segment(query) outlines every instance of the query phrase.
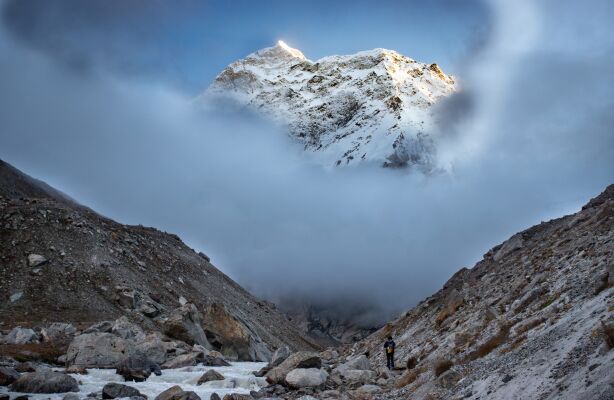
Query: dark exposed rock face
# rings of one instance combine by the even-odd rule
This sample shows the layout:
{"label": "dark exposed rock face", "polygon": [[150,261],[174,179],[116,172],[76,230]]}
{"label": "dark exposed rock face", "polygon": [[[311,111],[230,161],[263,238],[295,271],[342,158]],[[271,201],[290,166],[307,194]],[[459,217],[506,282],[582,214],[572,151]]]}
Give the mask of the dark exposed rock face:
{"label": "dark exposed rock face", "polygon": [[[146,227],[122,225],[79,205],[68,197],[0,161],[0,222],[1,229],[0,252],[4,267],[0,269],[0,318],[5,324],[2,329],[11,329],[19,323],[24,328],[47,325],[47,321],[70,323],[77,326],[100,324],[87,333],[110,334],[114,328],[103,321],[114,321],[123,316],[146,332],[159,331],[166,320],[172,322],[166,331],[190,344],[195,343],[208,347],[206,333],[198,326],[207,324],[200,316],[211,304],[221,304],[230,318],[237,322],[239,329],[249,336],[247,352],[236,352],[240,360],[251,360],[285,344],[293,350],[310,350],[318,348],[304,337],[284,316],[268,303],[258,300],[213,266],[207,259],[185,245],[177,236]],[[126,348],[122,355],[96,364],[112,367],[116,362],[132,353]],[[117,327],[126,339],[134,330]],[[38,255],[46,259],[33,258],[28,261],[28,255]],[[35,341],[40,339],[31,335],[27,340]]]}
{"label": "dark exposed rock face", "polygon": [[12,391],[27,393],[54,393],[77,392],[80,390],[79,389],[77,381],[69,375],[63,373],[46,370],[47,371],[35,372],[30,372],[22,374],[16,381],[12,383],[10,387]]}

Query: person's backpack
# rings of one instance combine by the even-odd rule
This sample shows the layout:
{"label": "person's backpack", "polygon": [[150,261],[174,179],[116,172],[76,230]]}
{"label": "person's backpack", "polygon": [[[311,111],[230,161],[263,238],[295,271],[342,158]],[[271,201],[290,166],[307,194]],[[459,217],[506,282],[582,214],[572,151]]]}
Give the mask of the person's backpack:
{"label": "person's backpack", "polygon": [[390,345],[388,345],[386,351],[387,349],[387,353],[389,354],[393,353],[393,347]]}

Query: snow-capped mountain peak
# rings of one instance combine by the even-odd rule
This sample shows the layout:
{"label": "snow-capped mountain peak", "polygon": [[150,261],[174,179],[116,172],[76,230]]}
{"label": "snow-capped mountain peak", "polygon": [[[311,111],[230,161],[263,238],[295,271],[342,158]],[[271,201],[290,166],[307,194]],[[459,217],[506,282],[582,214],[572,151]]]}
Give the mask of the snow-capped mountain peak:
{"label": "snow-capped mountain peak", "polygon": [[292,137],[301,142],[310,153],[325,165],[353,165],[363,161],[375,162],[387,166],[415,166],[426,172],[432,169],[435,150],[432,138],[434,128],[431,105],[456,91],[455,78],[444,73],[437,64],[423,64],[392,50],[379,48],[350,55],[332,55],[312,62],[299,51],[280,41],[275,46],[263,49],[231,64],[220,73],[203,95],[203,99],[214,100],[221,96],[243,106],[260,111],[274,120],[286,124]]}

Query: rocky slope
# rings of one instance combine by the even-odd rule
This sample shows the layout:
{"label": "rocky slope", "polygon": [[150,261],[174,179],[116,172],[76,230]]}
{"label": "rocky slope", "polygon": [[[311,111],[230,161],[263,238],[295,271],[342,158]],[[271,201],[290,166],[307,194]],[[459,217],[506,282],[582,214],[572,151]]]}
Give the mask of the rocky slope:
{"label": "rocky slope", "polygon": [[419,399],[614,399],[614,217],[614,184],[576,214],[545,222],[519,233],[492,249],[471,269],[461,269],[436,293],[352,348],[351,353],[369,353],[373,364],[384,365],[382,343],[391,334],[397,342],[396,360],[404,367],[407,363],[411,368],[395,382],[396,388],[375,397],[390,399],[406,398]]}
{"label": "rocky slope", "polygon": [[376,49],[343,56],[330,56],[314,61],[309,60],[299,51],[279,42],[276,46],[263,49],[231,64],[220,73],[200,99],[211,103],[228,102],[256,110],[288,126],[292,137],[301,142],[319,162],[325,165],[353,165],[363,161],[369,161],[388,166],[413,166],[427,173],[433,168],[434,147],[431,135],[434,127],[431,106],[456,90],[455,78],[445,74],[436,64],[423,64],[391,50]]}
{"label": "rocky slope", "polygon": [[[177,236],[142,226],[126,226],[99,215],[84,207],[77,205],[65,195],[21,173],[5,163],[0,163],[0,329],[6,332],[16,326],[40,328],[54,322],[68,322],[81,329],[98,322],[125,317],[146,331],[167,333],[187,342],[192,341],[222,352],[226,357],[247,360],[267,360],[274,349],[286,345],[295,350],[313,349],[317,347],[308,340],[271,304],[254,297],[213,266],[206,255],[197,253],[182,242]],[[185,341],[173,324],[178,323],[172,318],[192,321],[192,327],[202,325],[206,338]]]}

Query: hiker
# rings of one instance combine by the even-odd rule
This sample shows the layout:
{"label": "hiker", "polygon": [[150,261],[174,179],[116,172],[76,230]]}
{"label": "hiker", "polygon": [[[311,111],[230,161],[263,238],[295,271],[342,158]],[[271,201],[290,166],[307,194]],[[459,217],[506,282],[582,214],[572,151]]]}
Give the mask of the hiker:
{"label": "hiker", "polygon": [[395,343],[392,339],[392,336],[388,336],[388,340],[384,343],[384,349],[386,354],[387,362],[387,368],[390,369],[394,369],[394,359]]}

